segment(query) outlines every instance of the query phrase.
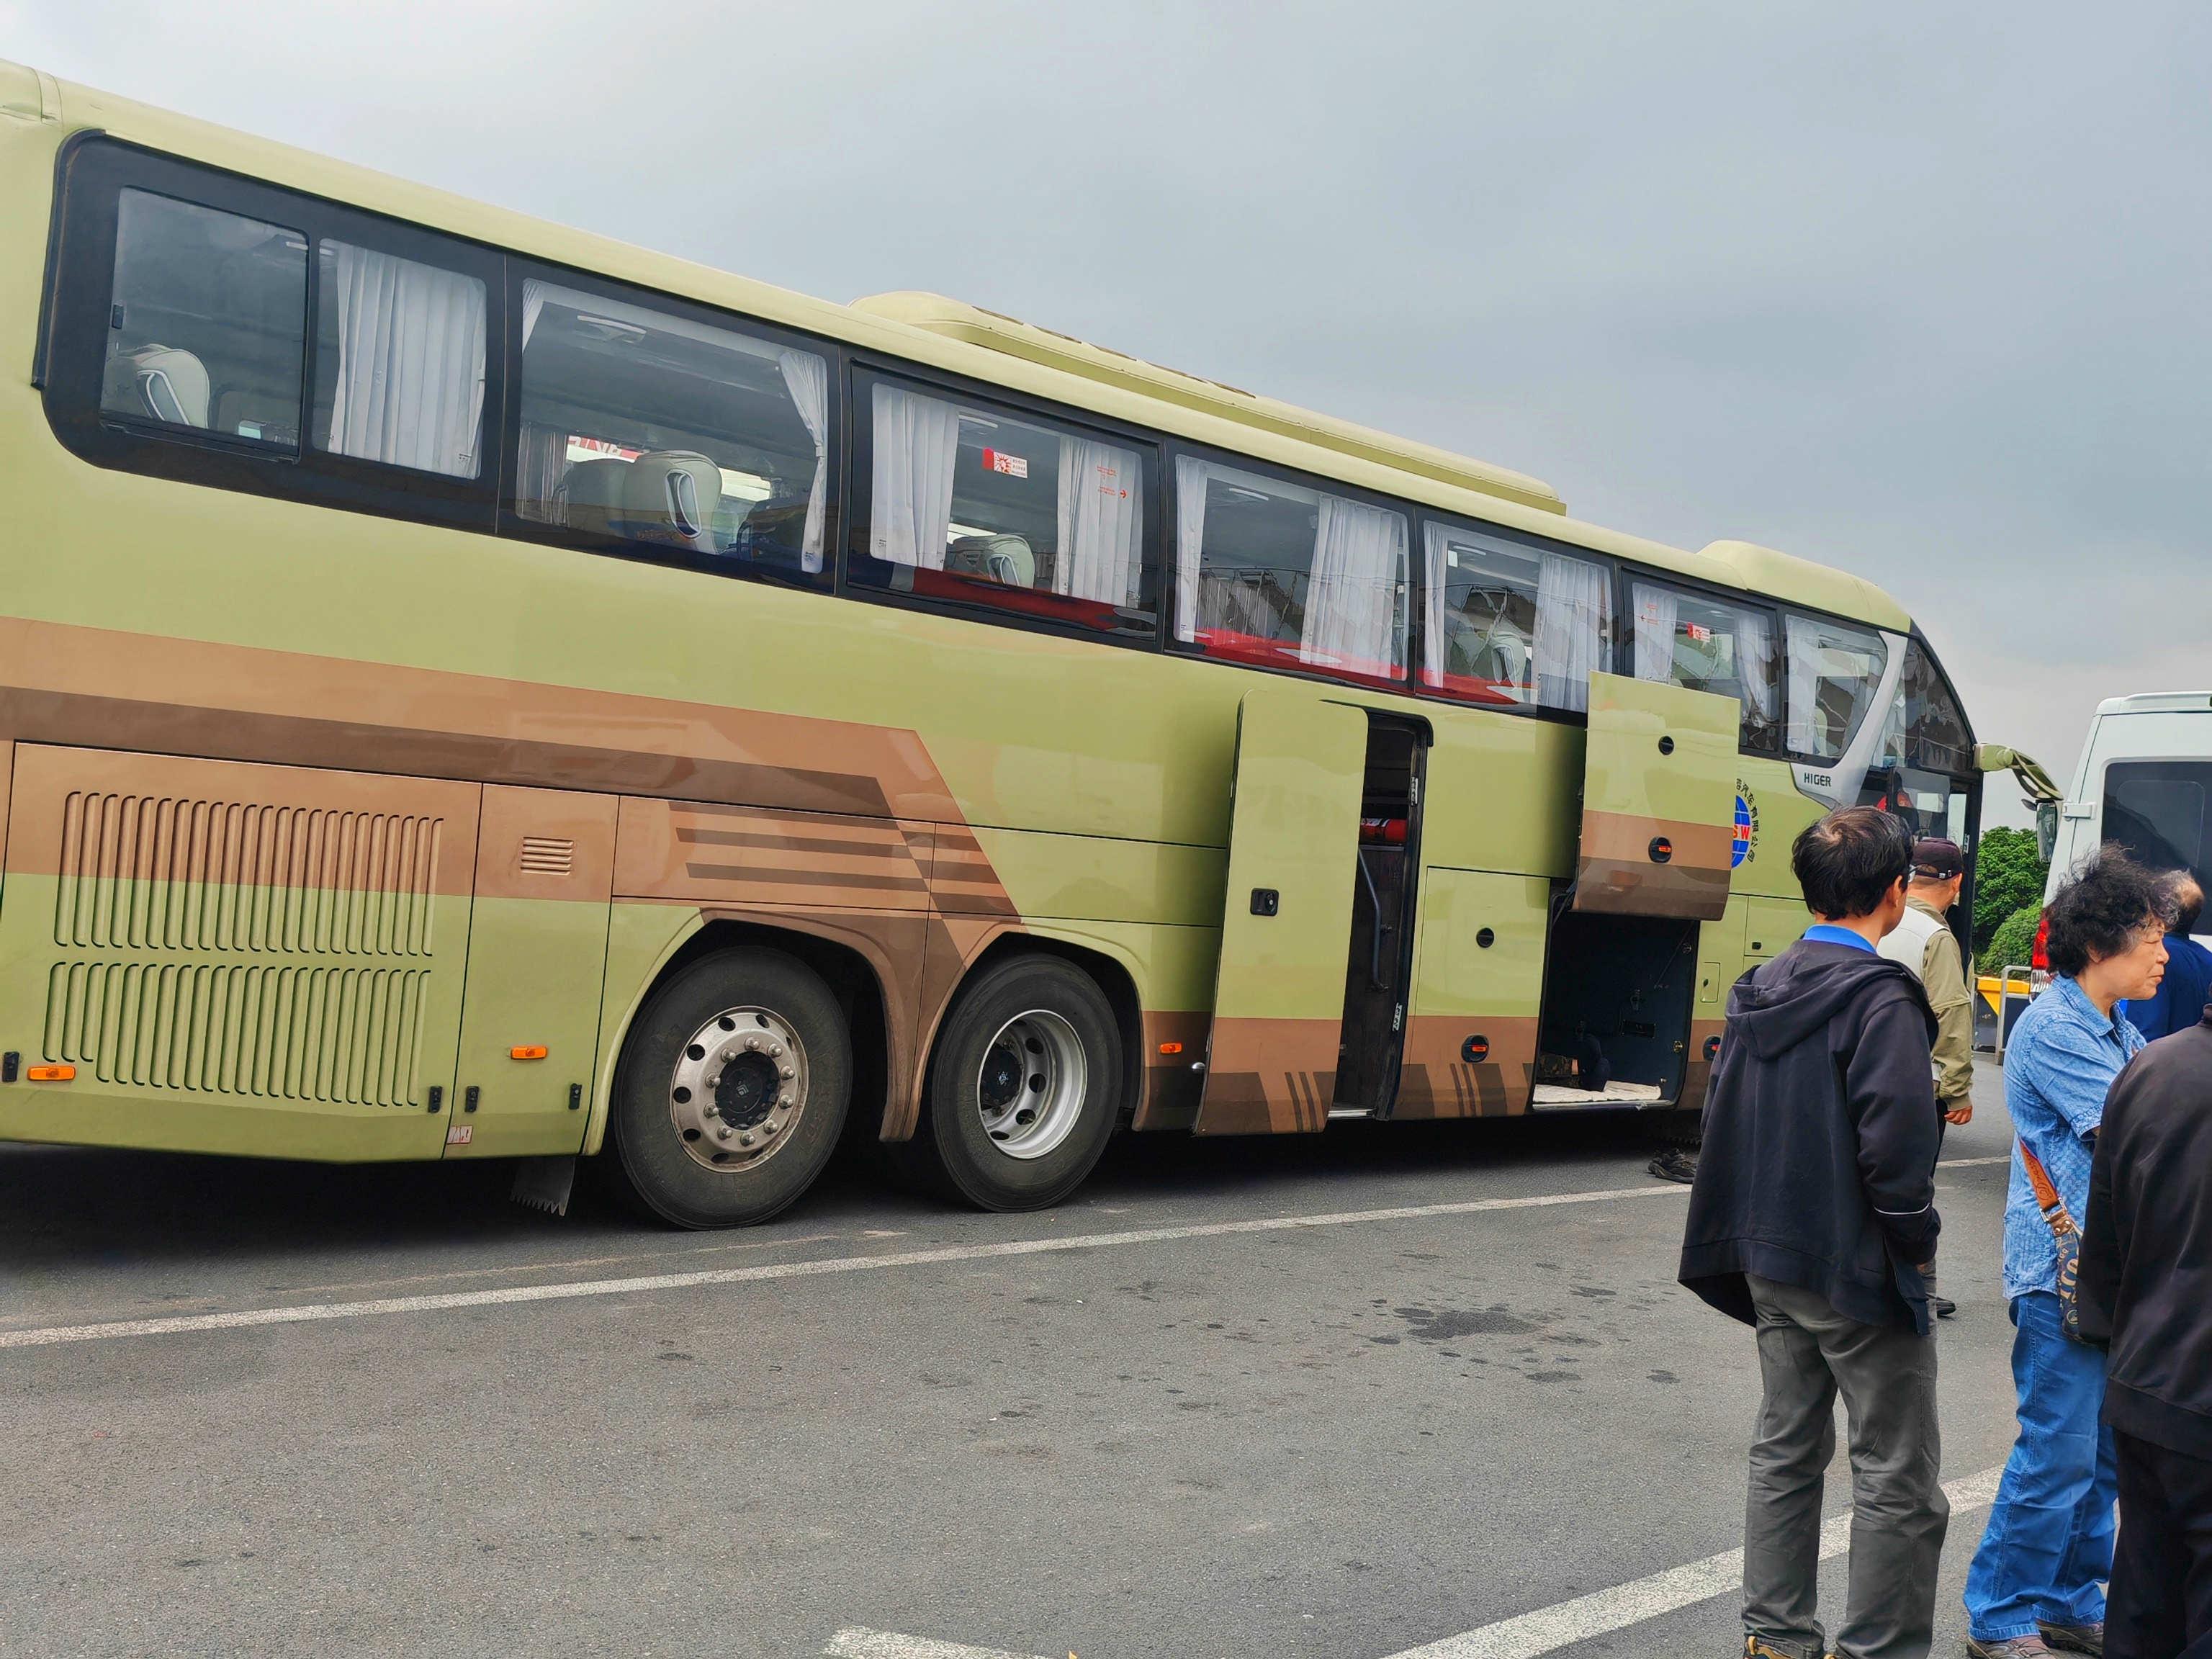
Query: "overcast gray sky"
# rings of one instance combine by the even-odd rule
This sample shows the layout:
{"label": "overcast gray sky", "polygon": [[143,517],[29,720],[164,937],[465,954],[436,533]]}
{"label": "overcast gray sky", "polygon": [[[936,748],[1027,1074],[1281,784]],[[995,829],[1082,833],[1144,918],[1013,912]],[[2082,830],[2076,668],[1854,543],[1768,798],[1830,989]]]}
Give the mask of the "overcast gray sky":
{"label": "overcast gray sky", "polygon": [[[2064,776],[2098,698],[2137,690],[2212,689],[2212,572],[2202,506],[2212,395],[2212,9],[2202,5],[1571,4],[1354,7],[679,4],[79,5],[0,0],[0,55],[169,107],[830,298],[927,287],[1159,361],[1536,473],[1580,516],[1694,549],[1723,536],[1761,542],[1869,575],[1917,616],[1959,682],[1980,736],[2026,747]],[[1990,821],[2023,821],[1998,787]]]}

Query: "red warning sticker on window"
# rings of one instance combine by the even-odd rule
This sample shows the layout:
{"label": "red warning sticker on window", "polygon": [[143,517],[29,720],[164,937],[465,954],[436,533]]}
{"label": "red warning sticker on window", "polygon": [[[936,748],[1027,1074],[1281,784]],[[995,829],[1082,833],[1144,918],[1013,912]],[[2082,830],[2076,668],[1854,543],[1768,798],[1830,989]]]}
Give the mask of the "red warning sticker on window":
{"label": "red warning sticker on window", "polygon": [[1024,479],[1029,476],[1029,464],[1026,459],[986,447],[981,453],[982,465],[987,471]]}
{"label": "red warning sticker on window", "polygon": [[1686,622],[1682,626],[1682,631],[1688,639],[1698,644],[1710,644],[1713,637],[1713,630],[1708,626]]}

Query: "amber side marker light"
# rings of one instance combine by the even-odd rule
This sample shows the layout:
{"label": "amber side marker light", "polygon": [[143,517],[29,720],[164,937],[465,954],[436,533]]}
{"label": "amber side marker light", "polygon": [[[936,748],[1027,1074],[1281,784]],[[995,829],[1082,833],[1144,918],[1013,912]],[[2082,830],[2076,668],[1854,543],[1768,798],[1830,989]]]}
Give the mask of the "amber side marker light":
{"label": "amber side marker light", "polygon": [[48,1065],[28,1066],[24,1073],[27,1079],[33,1082],[64,1082],[73,1080],[76,1073],[74,1065]]}
{"label": "amber side marker light", "polygon": [[548,1056],[549,1049],[545,1045],[526,1045],[511,1048],[510,1057],[517,1060],[543,1060]]}
{"label": "amber side marker light", "polygon": [[1167,1055],[1179,1054],[1183,1050],[1183,1044],[1179,1042],[1167,1042],[1158,1044],[1158,1051],[1161,1054]]}

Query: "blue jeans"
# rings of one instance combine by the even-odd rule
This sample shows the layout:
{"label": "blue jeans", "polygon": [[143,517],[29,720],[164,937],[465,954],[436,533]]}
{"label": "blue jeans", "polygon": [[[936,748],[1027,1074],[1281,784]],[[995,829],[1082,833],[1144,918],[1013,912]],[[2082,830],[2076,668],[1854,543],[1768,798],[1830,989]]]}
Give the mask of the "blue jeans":
{"label": "blue jeans", "polygon": [[1989,1522],[1968,1572],[1964,1598],[1972,1637],[1984,1643],[2036,1633],[2038,1620],[2068,1625],[2095,1624],[2105,1618],[2104,1583],[2113,1564],[2117,1474],[2112,1431],[2100,1420],[2106,1380],[2104,1352],[2063,1337],[2056,1294],[2034,1291],[2013,1300],[2010,1313],[2016,1329],[2011,1359],[2018,1393],[2019,1435],[2004,1470]]}

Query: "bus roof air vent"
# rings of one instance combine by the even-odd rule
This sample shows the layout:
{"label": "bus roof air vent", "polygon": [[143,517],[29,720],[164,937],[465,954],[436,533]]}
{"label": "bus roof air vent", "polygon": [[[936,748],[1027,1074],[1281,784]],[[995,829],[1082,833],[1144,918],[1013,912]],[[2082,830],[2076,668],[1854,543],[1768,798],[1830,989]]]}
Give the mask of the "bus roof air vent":
{"label": "bus roof air vent", "polygon": [[1170,368],[941,295],[908,291],[869,296],[852,302],[857,310],[1158,398],[1354,457],[1548,512],[1565,514],[1565,502],[1551,487],[1536,478],[1435,447],[1320,414],[1214,380]]}

